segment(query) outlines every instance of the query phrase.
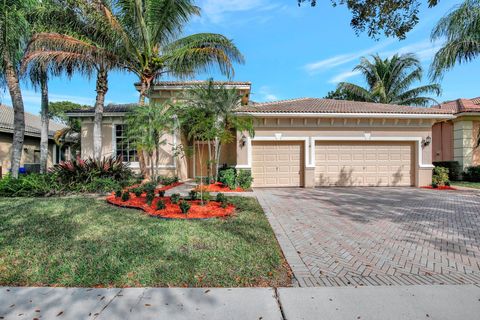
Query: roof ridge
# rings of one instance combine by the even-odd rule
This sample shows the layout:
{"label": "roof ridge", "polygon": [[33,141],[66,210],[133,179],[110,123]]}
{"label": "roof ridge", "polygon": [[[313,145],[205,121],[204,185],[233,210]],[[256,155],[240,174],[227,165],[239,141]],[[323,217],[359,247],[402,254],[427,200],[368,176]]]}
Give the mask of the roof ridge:
{"label": "roof ridge", "polygon": [[287,103],[292,102],[305,100],[314,99],[318,99],[316,98],[303,97],[299,98],[296,98],[279,100],[263,102],[258,102],[252,105],[257,106],[263,106],[271,104]]}

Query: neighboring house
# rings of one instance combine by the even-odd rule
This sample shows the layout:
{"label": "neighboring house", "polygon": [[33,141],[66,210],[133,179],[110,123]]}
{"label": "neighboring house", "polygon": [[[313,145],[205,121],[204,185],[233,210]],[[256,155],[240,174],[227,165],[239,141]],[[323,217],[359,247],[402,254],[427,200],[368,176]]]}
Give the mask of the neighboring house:
{"label": "neighboring house", "polygon": [[[275,102],[246,104],[237,111],[241,114],[250,115],[255,118],[255,137],[250,137],[247,133],[237,132],[237,141],[223,148],[221,163],[252,171],[255,187],[320,186],[422,186],[431,184],[432,168],[432,127],[436,122],[453,120],[456,116],[447,110],[359,102],[309,98],[303,98]],[[134,167],[138,167],[137,154],[125,140],[123,118],[132,105],[110,105],[105,107],[103,126],[103,144],[103,156],[120,155]],[[163,174],[177,174],[183,179],[198,177],[204,161],[199,161],[199,150],[195,150],[191,158],[173,158],[172,147],[180,144],[187,145],[186,140],[177,132],[167,139],[168,143],[164,146],[160,161]],[[82,120],[82,158],[93,156],[93,120],[94,114],[93,110],[73,110],[68,115]],[[153,86],[151,99],[155,101],[180,100],[182,92],[198,82],[159,82]],[[221,84],[236,88],[244,97],[244,103],[248,102],[251,84],[247,82],[222,82]]]}
{"label": "neighboring house", "polygon": [[[21,167],[32,165],[39,165],[40,161],[40,145],[41,117],[25,112],[25,133],[23,149],[21,160]],[[4,105],[0,105],[0,165],[2,168],[2,174],[7,173],[11,166],[11,154],[13,134],[14,113],[13,108]],[[53,136],[57,130],[64,128],[64,125],[49,121],[49,148],[48,167],[65,159],[65,148],[58,147],[53,140]]]}
{"label": "neighboring house", "polygon": [[454,119],[443,121],[435,124],[432,129],[433,135],[433,161],[458,161],[463,168],[474,165],[480,165],[480,150],[477,146],[479,138],[480,124],[480,97],[471,99],[459,99],[442,103],[437,108],[455,115]]}

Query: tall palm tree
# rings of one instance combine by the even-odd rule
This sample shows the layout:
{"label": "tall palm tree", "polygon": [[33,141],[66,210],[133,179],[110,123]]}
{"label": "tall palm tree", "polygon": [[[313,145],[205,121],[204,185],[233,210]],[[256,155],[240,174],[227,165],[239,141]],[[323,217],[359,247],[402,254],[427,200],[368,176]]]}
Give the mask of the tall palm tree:
{"label": "tall palm tree", "polygon": [[453,8],[453,10],[439,20],[432,32],[431,37],[432,41],[445,38],[445,42],[435,56],[430,69],[430,75],[435,79],[440,78],[444,72],[452,68],[457,64],[469,62],[477,57],[480,53],[480,0],[467,0]]}
{"label": "tall palm tree", "polygon": [[[108,88],[108,71],[120,68],[118,57],[111,53],[116,43],[114,36],[109,31],[100,8],[108,7],[107,2],[82,0],[50,0],[50,5],[43,16],[48,18],[43,20],[43,32],[36,33],[31,39],[23,64],[36,64],[42,66],[55,65],[59,70],[63,70],[70,74],[74,71],[90,76],[96,73],[96,92],[93,140],[94,158],[99,160],[101,156],[102,142],[102,123],[105,98]],[[55,15],[54,21],[50,18]]]}
{"label": "tall palm tree", "polygon": [[27,17],[37,1],[33,0],[1,0],[0,5],[0,86],[8,88],[11,98],[14,111],[14,128],[12,145],[11,164],[12,177],[17,178],[19,170],[23,147],[25,127],[24,104],[21,89],[19,83],[19,66],[25,49],[25,45],[30,35],[31,27],[28,21]]}
{"label": "tall palm tree", "polygon": [[358,71],[363,75],[368,86],[365,88],[355,84],[343,82],[338,84],[338,89],[343,91],[350,97],[357,101],[361,101],[405,105],[409,105],[426,106],[431,103],[436,103],[435,99],[422,95],[427,94],[435,94],[437,97],[441,91],[439,84],[430,84],[412,88],[413,83],[422,80],[423,71],[419,60],[412,54],[395,55],[390,58],[382,59],[378,54],[372,56],[373,62],[364,57],[361,58],[361,62],[353,70]]}
{"label": "tall palm tree", "polygon": [[[104,62],[109,62],[108,67],[98,69],[98,75],[103,77],[97,79],[97,93],[106,90],[106,78],[108,70],[119,67],[137,75],[140,83],[139,103],[144,106],[152,81],[166,75],[177,77],[188,77],[212,67],[218,67],[222,73],[228,76],[233,75],[233,62],[243,63],[243,57],[232,41],[219,34],[203,33],[179,38],[183,27],[193,15],[198,15],[200,10],[193,4],[193,0],[133,0],[115,1],[99,0],[95,1],[77,0],[83,6],[94,10],[97,18],[89,24],[87,30],[97,38],[93,43],[88,37],[82,38],[51,33],[38,34],[33,38],[31,55],[37,59],[44,59],[54,61],[73,61],[76,54],[83,64],[85,60],[102,58]],[[147,174],[142,152],[139,152],[142,173]],[[94,45],[99,42],[103,46]],[[43,48],[49,48],[46,52]]]}

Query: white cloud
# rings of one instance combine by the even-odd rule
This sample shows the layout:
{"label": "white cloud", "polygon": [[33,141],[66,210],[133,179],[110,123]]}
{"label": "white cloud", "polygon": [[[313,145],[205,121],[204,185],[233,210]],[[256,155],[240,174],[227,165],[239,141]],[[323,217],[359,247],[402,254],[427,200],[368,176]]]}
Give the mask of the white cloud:
{"label": "white cloud", "polygon": [[372,47],[359,52],[354,53],[342,54],[334,56],[329,58],[306,64],[304,68],[308,73],[313,75],[326,70],[357,60],[361,57],[367,55],[375,53],[379,50],[385,48],[395,41],[393,39],[389,39]]}
{"label": "white cloud", "polygon": [[350,78],[360,74],[360,71],[347,71],[339,74],[329,80],[329,83],[336,84],[340,82],[342,82]]}
{"label": "white cloud", "polygon": [[435,54],[441,47],[441,45],[437,43],[433,43],[428,39],[424,39],[424,40],[417,42],[395,49],[393,49],[380,53],[380,56],[385,57],[390,57],[396,54],[400,54],[413,53],[417,56],[420,61],[425,62],[431,60]]}
{"label": "white cloud", "polygon": [[278,4],[271,3],[270,0],[232,0],[228,1],[224,0],[204,0],[198,4],[202,9],[202,16],[207,19],[214,23],[219,23],[225,21],[228,15],[232,13],[240,12],[253,11],[267,11],[279,8]]}
{"label": "white cloud", "polygon": [[279,95],[274,94],[270,88],[271,87],[265,86],[263,86],[259,88],[258,94],[259,94],[258,98],[262,101],[277,101],[281,99],[277,96]]}
{"label": "white cloud", "polygon": [[[93,105],[95,101],[94,97],[89,97],[69,95],[52,93],[49,93],[49,101],[53,102],[62,101],[69,101],[80,104],[89,105]],[[33,90],[23,90],[22,93],[23,99],[25,104],[36,105],[40,106],[40,92],[36,92]]]}

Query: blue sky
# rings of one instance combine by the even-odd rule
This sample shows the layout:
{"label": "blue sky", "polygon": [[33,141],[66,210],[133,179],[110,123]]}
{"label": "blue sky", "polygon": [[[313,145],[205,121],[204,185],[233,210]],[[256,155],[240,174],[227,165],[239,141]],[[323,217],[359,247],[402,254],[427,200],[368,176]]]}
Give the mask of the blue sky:
{"label": "blue sky", "polygon": [[[198,0],[197,4],[202,8],[203,13],[201,17],[193,19],[185,29],[185,34],[204,32],[221,33],[234,40],[246,58],[246,65],[237,65],[234,80],[252,82],[252,99],[256,101],[266,101],[304,97],[323,97],[329,90],[333,90],[339,81],[347,81],[362,84],[362,79],[358,74],[352,73],[352,69],[358,62],[360,57],[376,53],[386,57],[398,52],[414,52],[419,56],[427,74],[431,59],[441,43],[431,43],[429,37],[432,27],[452,6],[461,1],[441,1],[439,6],[432,9],[422,8],[420,23],[408,35],[406,40],[401,41],[394,39],[382,38],[376,41],[368,38],[366,34],[356,35],[349,25],[351,14],[344,6],[333,8],[328,0],[319,0],[316,8],[305,6],[299,8],[295,0]],[[478,87],[478,75],[480,68],[480,59],[472,63],[458,66],[453,70],[447,73],[441,83],[443,90],[442,96],[438,100],[442,101],[462,97],[469,98],[479,96]],[[50,83],[50,97],[52,101],[67,100],[84,104],[93,104],[95,96],[95,80],[76,76],[71,80],[62,78],[52,79]],[[107,103],[125,103],[138,101],[138,94],[132,85],[137,80],[133,75],[125,73],[111,73]],[[39,95],[24,83],[24,99],[27,112],[39,113]],[[198,75],[197,79],[205,79],[212,76],[217,80],[225,78],[214,71],[212,73]],[[1,100],[10,103],[8,93],[4,92]],[[428,83],[426,75],[423,82]]]}

